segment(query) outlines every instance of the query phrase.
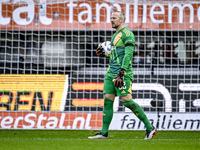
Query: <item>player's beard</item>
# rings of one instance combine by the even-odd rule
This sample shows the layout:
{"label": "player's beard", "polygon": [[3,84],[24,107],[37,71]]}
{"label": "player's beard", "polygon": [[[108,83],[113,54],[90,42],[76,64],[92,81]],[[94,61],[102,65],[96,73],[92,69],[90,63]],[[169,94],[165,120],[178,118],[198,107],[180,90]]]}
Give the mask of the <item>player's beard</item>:
{"label": "player's beard", "polygon": [[118,26],[119,25],[113,24],[112,23],[112,28],[116,29]]}

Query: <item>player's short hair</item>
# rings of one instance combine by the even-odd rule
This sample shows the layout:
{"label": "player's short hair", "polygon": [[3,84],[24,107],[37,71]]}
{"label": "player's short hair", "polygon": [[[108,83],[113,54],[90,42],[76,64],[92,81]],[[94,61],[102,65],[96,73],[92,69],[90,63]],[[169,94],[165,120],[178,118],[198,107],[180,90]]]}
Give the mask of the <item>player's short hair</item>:
{"label": "player's short hair", "polygon": [[126,18],[125,19],[125,14],[123,12],[119,11],[114,11],[111,13],[119,13],[119,18],[123,19],[123,22],[125,22]]}

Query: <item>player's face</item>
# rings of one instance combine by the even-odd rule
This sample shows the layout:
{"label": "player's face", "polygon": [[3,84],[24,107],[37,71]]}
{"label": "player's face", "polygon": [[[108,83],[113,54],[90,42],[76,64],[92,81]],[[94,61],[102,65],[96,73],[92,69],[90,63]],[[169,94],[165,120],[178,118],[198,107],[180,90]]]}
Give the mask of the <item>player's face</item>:
{"label": "player's face", "polygon": [[119,13],[116,12],[111,14],[111,19],[110,17],[112,28],[116,28],[120,26],[122,22],[120,18],[119,17]]}

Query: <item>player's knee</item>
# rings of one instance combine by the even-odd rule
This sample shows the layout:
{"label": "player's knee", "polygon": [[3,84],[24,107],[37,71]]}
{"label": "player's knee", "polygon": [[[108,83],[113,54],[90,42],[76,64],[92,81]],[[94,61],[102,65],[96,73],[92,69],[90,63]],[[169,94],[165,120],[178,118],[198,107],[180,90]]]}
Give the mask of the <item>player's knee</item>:
{"label": "player's knee", "polygon": [[110,100],[114,101],[115,97],[115,95],[113,94],[104,94],[104,97]]}
{"label": "player's knee", "polygon": [[125,95],[127,96],[122,96],[120,97],[122,101],[131,100],[132,100],[132,95],[130,94]]}

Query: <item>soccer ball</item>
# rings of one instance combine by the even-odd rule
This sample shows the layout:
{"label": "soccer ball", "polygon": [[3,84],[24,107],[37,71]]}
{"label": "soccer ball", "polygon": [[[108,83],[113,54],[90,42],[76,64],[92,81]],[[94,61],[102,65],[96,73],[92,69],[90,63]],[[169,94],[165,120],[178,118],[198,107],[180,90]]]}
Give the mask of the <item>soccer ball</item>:
{"label": "soccer ball", "polygon": [[107,42],[104,42],[100,45],[102,46],[104,50],[105,56],[109,57],[111,52],[111,42],[109,41],[105,41]]}

